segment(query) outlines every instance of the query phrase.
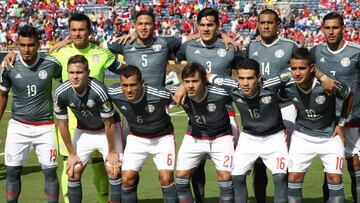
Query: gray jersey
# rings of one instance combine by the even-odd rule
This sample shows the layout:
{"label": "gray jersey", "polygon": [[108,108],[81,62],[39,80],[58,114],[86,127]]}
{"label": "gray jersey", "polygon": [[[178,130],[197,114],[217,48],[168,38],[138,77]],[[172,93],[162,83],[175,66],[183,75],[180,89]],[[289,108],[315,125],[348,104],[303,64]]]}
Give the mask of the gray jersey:
{"label": "gray jersey", "polygon": [[285,71],[289,67],[289,63],[291,55],[297,48],[298,50],[298,45],[293,41],[280,37],[270,44],[266,44],[261,41],[253,41],[248,45],[246,53],[247,58],[250,58],[255,60],[259,63],[260,67],[260,72],[262,76],[265,80],[271,78],[277,77],[281,73]]}
{"label": "gray jersey", "polygon": [[180,49],[177,53],[178,60],[185,60],[191,63],[196,62],[202,64],[206,68],[207,72],[217,74],[223,76],[231,76],[232,71],[244,58],[243,54],[239,53],[236,53],[234,48],[231,44],[229,47],[229,50],[226,50],[225,45],[222,39],[218,39],[211,45],[205,45],[200,38],[199,40],[193,40],[185,43],[181,45]]}
{"label": "gray jersey", "polygon": [[173,133],[174,129],[171,120],[170,116],[166,112],[165,107],[172,103],[172,94],[168,91],[162,88],[160,89],[155,88],[146,85],[141,99],[134,103],[128,101],[125,96],[122,89],[120,84],[115,84],[108,88],[108,93],[111,99],[116,105],[121,112],[126,118],[129,125],[130,132],[136,135],[144,137],[157,137]]}
{"label": "gray jersey", "polygon": [[[229,117],[225,105],[232,101],[231,99],[224,89],[211,85],[207,85],[205,94],[201,101],[198,102],[188,97],[186,97],[183,107],[189,118],[187,130],[187,134],[191,135],[198,138],[209,139],[213,139],[223,135],[232,134],[231,129]],[[176,91],[175,87],[172,91]]]}
{"label": "gray jersey", "polygon": [[[353,108],[351,113],[350,118],[360,118],[360,88],[356,88],[360,86],[360,45],[349,42],[345,42],[344,47],[339,50],[334,52],[329,49],[326,43],[321,44],[313,47],[310,51],[314,60],[319,68],[327,75],[331,77],[344,83],[352,89],[355,94],[355,100],[354,98]],[[339,115],[341,110],[341,102],[337,102],[337,115]]]}
{"label": "gray jersey", "polygon": [[22,59],[20,55],[17,56],[12,69],[4,71],[2,75],[2,81],[0,85],[0,89],[3,91],[9,91],[11,87],[13,92],[12,113],[12,118],[21,121],[37,122],[53,120],[53,116],[52,87],[52,78],[61,78],[61,66],[55,59],[49,56],[45,56],[38,54],[36,60],[33,65],[29,66]]}
{"label": "gray jersey", "polygon": [[108,96],[106,87],[99,81],[94,78],[88,78],[88,85],[86,90],[83,94],[79,95],[72,87],[69,81],[67,81],[62,84],[56,89],[55,94],[54,108],[55,114],[58,119],[67,119],[67,106],[71,109],[77,119],[77,128],[81,129],[94,130],[99,130],[104,128],[104,124],[102,118],[108,118],[114,116],[114,109]]}
{"label": "gray jersey", "polygon": [[240,88],[237,82],[229,78],[224,78],[217,76],[212,76],[210,82],[213,83],[222,88],[229,94],[237,107],[240,113],[241,117],[241,123],[243,128],[243,132],[256,136],[265,136],[273,134],[279,131],[284,129],[281,113],[279,106],[278,92],[281,87],[281,83],[278,83],[277,80],[268,80],[268,82],[260,86],[257,94],[252,97],[246,97]]}
{"label": "gray jersey", "polygon": [[110,50],[114,53],[123,55],[127,65],[135,65],[140,69],[143,76],[144,81],[148,84],[154,87],[165,86],[165,73],[168,60],[169,53],[180,46],[181,42],[181,38],[173,38],[154,38],[152,43],[148,44],[150,45],[143,46],[136,41],[132,43],[132,44],[128,42],[124,45],[117,42],[109,42],[107,45]]}
{"label": "gray jersey", "polygon": [[348,97],[351,91],[349,87],[344,84],[341,84],[341,88],[336,92],[336,96],[328,96],[324,91],[322,87],[318,81],[315,78],[313,84],[310,89],[306,91],[302,89],[292,81],[288,83],[285,89],[280,94],[283,98],[292,100],[297,110],[297,115],[295,123],[295,129],[298,131],[311,136],[318,137],[331,137],[335,127],[336,123],[336,104],[337,98],[342,100]]}

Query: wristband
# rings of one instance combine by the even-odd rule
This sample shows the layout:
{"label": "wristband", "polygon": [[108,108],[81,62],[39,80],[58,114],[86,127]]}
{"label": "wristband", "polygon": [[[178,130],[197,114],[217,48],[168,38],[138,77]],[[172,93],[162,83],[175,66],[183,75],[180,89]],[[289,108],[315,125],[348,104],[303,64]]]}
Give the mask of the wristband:
{"label": "wristband", "polygon": [[338,123],[338,125],[344,127],[345,125],[346,119],[344,117],[340,117]]}

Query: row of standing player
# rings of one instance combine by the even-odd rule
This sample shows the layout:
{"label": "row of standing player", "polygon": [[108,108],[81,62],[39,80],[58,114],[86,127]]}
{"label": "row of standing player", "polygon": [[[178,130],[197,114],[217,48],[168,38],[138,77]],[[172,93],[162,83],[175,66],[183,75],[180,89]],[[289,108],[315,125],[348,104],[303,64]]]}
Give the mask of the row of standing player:
{"label": "row of standing player", "polygon": [[[263,40],[264,44],[259,44],[262,45],[266,44],[266,42],[271,42],[267,44],[274,45],[280,44],[279,41],[282,42],[282,40],[277,38],[279,37],[276,35],[277,25],[277,16],[273,13],[269,12],[267,16],[265,11],[262,16],[260,13],[260,15],[259,26],[258,26],[261,36]],[[256,58],[256,56],[269,56],[270,58],[274,58],[273,54],[274,56],[278,58],[285,58],[284,53],[289,54],[287,53],[290,53],[285,50],[280,49],[276,49],[275,53],[265,54],[260,53],[256,51],[252,52],[252,57]],[[263,75],[269,74],[271,69],[272,70],[274,69],[270,67],[270,63],[261,62],[262,70]],[[211,26],[203,24],[205,25],[202,26],[206,27],[204,32],[204,36],[202,36],[203,42],[208,42],[210,41],[206,41],[206,37],[214,38],[209,33],[209,26],[211,29]],[[141,55],[141,64],[143,65],[147,65],[148,60],[147,59],[147,55]],[[192,52],[188,53],[189,56],[193,56],[200,53],[201,53],[202,56],[204,52],[200,49],[196,49],[192,54]],[[212,70],[213,65],[211,60],[205,61],[206,64],[203,64],[208,68]],[[222,57],[224,50],[215,48],[219,57]],[[270,17],[270,21],[268,22],[265,20],[261,21],[262,17],[266,19],[266,17]],[[153,50],[156,51],[156,49],[160,46],[152,46]],[[203,48],[208,49],[215,47],[206,47],[203,46],[199,48]],[[212,23],[216,25],[214,26],[213,24],[212,28],[217,28],[217,23]],[[128,52],[135,51],[130,49],[129,47]],[[150,33],[145,31],[143,34],[148,34]],[[146,25],[151,27],[151,23]],[[198,24],[200,25],[199,29],[200,31],[201,23]],[[250,52],[251,46],[251,45],[250,45],[249,50]],[[266,49],[262,48],[261,51]],[[256,42],[252,43],[256,45]],[[197,59],[202,57],[196,57]],[[287,60],[283,60],[286,62],[287,64]],[[271,45],[267,48],[272,47]],[[125,56],[125,61],[126,59],[126,54]],[[138,49],[135,50],[138,52]],[[281,67],[279,66],[274,66],[277,67]],[[332,27],[329,29],[333,29]],[[331,34],[329,35],[333,35],[335,34]],[[145,75],[149,75],[151,74],[147,74]],[[154,19],[149,19],[152,20]],[[340,24],[340,19],[339,22]],[[345,63],[346,65],[346,60]]]}

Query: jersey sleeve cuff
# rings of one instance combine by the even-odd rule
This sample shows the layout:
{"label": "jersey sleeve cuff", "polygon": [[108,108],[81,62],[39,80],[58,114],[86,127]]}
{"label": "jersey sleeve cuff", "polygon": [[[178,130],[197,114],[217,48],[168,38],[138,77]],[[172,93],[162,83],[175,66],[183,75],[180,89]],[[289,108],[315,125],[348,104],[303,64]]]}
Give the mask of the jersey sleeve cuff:
{"label": "jersey sleeve cuff", "polygon": [[108,118],[113,116],[114,115],[114,111],[110,111],[112,112],[104,113],[100,113],[101,117],[104,118]]}
{"label": "jersey sleeve cuff", "polygon": [[0,89],[1,91],[5,91],[6,92],[10,90],[11,89],[0,85]]}
{"label": "jersey sleeve cuff", "polygon": [[58,120],[59,119],[63,120],[68,119],[68,115],[67,114],[63,115],[55,114],[55,116]]}

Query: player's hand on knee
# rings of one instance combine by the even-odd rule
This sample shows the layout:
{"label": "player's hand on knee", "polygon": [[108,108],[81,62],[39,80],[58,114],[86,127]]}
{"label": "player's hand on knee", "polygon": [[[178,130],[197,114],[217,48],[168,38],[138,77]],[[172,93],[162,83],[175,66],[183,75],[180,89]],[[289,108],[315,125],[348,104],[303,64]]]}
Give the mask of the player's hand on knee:
{"label": "player's hand on knee", "polygon": [[83,165],[80,159],[77,155],[69,155],[67,162],[67,175],[72,178],[73,178],[75,174],[76,168],[80,167],[80,169]]}
{"label": "player's hand on knee", "polygon": [[9,69],[13,68],[13,64],[15,61],[16,57],[16,53],[14,51],[10,51],[4,58],[1,64],[1,67],[7,70],[11,70]]}
{"label": "player's hand on knee", "polygon": [[345,143],[345,136],[344,127],[339,125],[336,125],[336,126],[332,135],[333,137],[338,136],[339,136],[343,143],[344,145]]}
{"label": "player's hand on knee", "polygon": [[114,175],[118,174],[120,171],[120,166],[121,166],[119,154],[116,152],[109,152],[106,159],[106,167],[109,174]]}

